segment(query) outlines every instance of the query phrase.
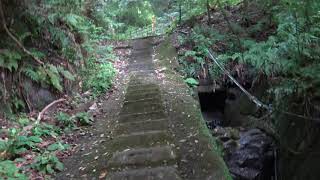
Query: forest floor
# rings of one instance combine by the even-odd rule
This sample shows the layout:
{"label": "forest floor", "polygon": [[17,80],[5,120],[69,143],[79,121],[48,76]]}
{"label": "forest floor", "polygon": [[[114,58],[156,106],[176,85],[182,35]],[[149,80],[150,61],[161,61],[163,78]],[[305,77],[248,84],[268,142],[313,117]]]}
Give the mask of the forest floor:
{"label": "forest floor", "polygon": [[[46,169],[45,165],[52,165],[53,169],[59,162],[53,158],[57,157],[59,161],[63,161],[71,156],[75,155],[77,151],[85,152],[97,145],[110,138],[110,134],[107,130],[111,124],[113,118],[119,110],[124,92],[124,77],[127,73],[128,56],[130,56],[131,50],[127,41],[114,42],[101,42],[98,46],[108,46],[112,45],[114,48],[114,54],[119,58],[113,64],[117,74],[114,79],[112,88],[102,95],[97,98],[93,98],[93,94],[89,91],[69,96],[66,95],[63,97],[64,101],[60,102],[45,110],[41,117],[41,121],[39,125],[34,124],[39,114],[38,112],[33,112],[26,114],[19,118],[19,122],[7,120],[0,120],[0,125],[3,130],[11,131],[23,127],[23,131],[19,133],[18,138],[22,138],[29,137],[29,133],[42,138],[38,143],[19,155],[19,158],[14,161],[17,168],[21,169],[23,173],[27,175],[29,179],[48,179],[55,173]],[[92,122],[86,125],[82,125],[77,122],[73,122],[74,118],[79,114],[83,114],[82,118],[87,118]],[[57,118],[62,113],[66,115],[63,120],[69,123],[62,125]],[[1,131],[0,138],[4,139],[8,139],[6,131]],[[49,158],[47,162],[43,164],[39,164],[37,160],[40,158],[44,159]],[[7,156],[11,156],[10,152],[5,152],[0,154],[0,159]],[[19,139],[11,142],[17,144],[15,148],[19,148],[18,143],[33,143],[31,142],[19,142]],[[36,171],[35,164],[39,165]],[[44,153],[39,149],[45,149]],[[10,172],[0,172],[5,174]],[[89,157],[89,154],[84,155]]]}

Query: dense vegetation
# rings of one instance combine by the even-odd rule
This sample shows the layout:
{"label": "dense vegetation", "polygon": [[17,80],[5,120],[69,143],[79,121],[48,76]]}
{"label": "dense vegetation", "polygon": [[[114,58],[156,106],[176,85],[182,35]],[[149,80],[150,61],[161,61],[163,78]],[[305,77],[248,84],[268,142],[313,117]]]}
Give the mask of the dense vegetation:
{"label": "dense vegetation", "polygon": [[[40,110],[55,99],[65,94],[74,95],[88,91],[92,93],[92,98],[97,98],[112,87],[112,80],[116,73],[112,63],[117,58],[113,53],[113,48],[102,43],[115,39],[129,39],[138,36],[142,29],[150,29],[155,20],[162,32],[177,33],[181,50],[179,60],[181,67],[180,71],[191,86],[197,86],[200,79],[209,79],[216,84],[228,86],[230,81],[208,56],[208,49],[212,50],[219,60],[236,78],[242,85],[249,89],[256,83],[263,80],[268,82],[264,95],[259,97],[275,109],[268,123],[273,128],[281,146],[285,146],[285,152],[304,154],[312,144],[318,131],[314,129],[314,121],[318,121],[319,113],[320,83],[320,3],[315,0],[188,0],[144,0],[138,1],[118,0],[0,0],[1,25],[0,30],[0,101],[2,105],[0,109],[1,126],[6,126],[8,120],[11,127],[0,135],[7,138],[0,142],[0,176],[24,179],[31,174],[22,174],[30,169],[50,175],[64,167],[56,156],[56,152],[63,151],[68,148],[59,138],[62,132],[71,130],[79,126],[91,124],[92,118],[85,112],[69,115],[62,112],[57,114],[54,123],[38,123],[27,132],[24,127],[31,125],[35,120],[23,113],[28,113]],[[288,144],[282,136],[284,124],[289,124],[288,119],[299,118],[304,124],[300,126],[312,130],[308,131],[295,130],[291,135],[295,133],[301,136],[300,140],[310,135],[303,145],[296,142]],[[27,151],[36,152],[37,156],[32,163],[28,162],[29,166],[18,169],[14,164],[25,164],[25,159],[20,158]],[[39,144],[47,137],[56,139],[50,145],[39,148]],[[262,117],[269,112],[264,110],[258,116]]]}
{"label": "dense vegetation", "polygon": [[[250,67],[254,67],[255,72],[266,76],[272,80],[272,87],[270,91],[275,102],[287,104],[289,102],[283,102],[290,97],[302,97],[294,99],[303,103],[307,103],[319,96],[318,68],[319,38],[318,30],[319,20],[319,4],[315,1],[280,1],[276,2],[272,1],[251,1],[237,2],[231,1],[228,3],[235,4],[241,3],[241,9],[234,9],[233,11],[238,17],[230,14],[225,3],[221,1],[214,1],[210,4],[210,8],[216,8],[218,12],[221,12],[225,24],[219,23],[214,26],[194,23],[190,34],[185,37],[181,35],[180,40],[182,44],[191,44],[192,48],[187,51],[183,54],[182,61],[185,65],[185,70],[186,76],[196,78],[202,66],[207,63],[206,56],[207,58],[206,48],[213,48],[218,55],[219,60],[226,65],[232,63],[245,64]],[[210,75],[216,80],[219,75],[220,70],[211,62],[209,66]],[[222,20],[211,16],[212,20]]]}
{"label": "dense vegetation", "polygon": [[[35,120],[32,116],[20,114],[40,110],[57,98],[66,93],[72,95],[90,90],[93,98],[102,94],[110,88],[115,71],[111,63],[116,58],[112,53],[112,47],[100,45],[100,41],[108,37],[101,25],[93,19],[97,16],[89,14],[93,11],[89,1],[53,1],[49,0],[43,1],[11,1],[2,0],[0,6],[1,13],[0,44],[0,71],[1,75],[0,92],[0,100],[3,105],[0,109],[1,126],[9,129],[1,131],[1,137],[6,139],[0,141],[0,157],[1,161],[0,170],[0,176],[22,179],[27,179],[27,176],[32,176],[33,171],[43,172],[43,174],[51,174],[58,170],[62,170],[63,166],[55,154],[65,150],[69,147],[63,143],[60,137],[62,133],[72,130],[78,126],[91,124],[91,117],[85,112],[69,115],[61,113],[57,115],[54,122],[38,122],[42,119]],[[30,163],[24,156],[31,152],[33,159]],[[21,164],[23,171],[17,169],[15,164]],[[47,142],[51,142],[44,146],[40,145]],[[29,172],[26,176],[21,172]]]}
{"label": "dense vegetation", "polygon": [[[208,56],[208,49],[210,49],[224,67],[230,71],[240,84],[253,93],[268,106],[267,110],[263,108],[251,115],[256,116],[256,121],[250,123],[267,124],[264,129],[272,134],[279,145],[282,157],[279,159],[281,175],[284,179],[315,179],[317,172],[312,165],[318,161],[312,153],[319,151],[317,139],[319,132],[318,126],[319,120],[319,51],[319,17],[320,3],[312,0],[302,1],[289,1],[285,0],[273,1],[206,1],[194,6],[190,12],[187,3],[182,3],[182,18],[196,9],[201,13],[187,18],[179,29],[180,62],[183,67],[181,70],[189,83],[198,84],[193,81],[207,79],[212,82],[228,88],[235,86],[229,78]],[[303,167],[308,167],[308,171],[299,170]],[[204,7],[209,4],[209,9]]]}

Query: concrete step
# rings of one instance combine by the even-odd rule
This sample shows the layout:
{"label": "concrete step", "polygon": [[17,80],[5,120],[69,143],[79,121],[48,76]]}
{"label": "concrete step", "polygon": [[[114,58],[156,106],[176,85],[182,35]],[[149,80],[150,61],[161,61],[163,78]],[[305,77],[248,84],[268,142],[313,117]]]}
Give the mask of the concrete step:
{"label": "concrete step", "polygon": [[121,114],[128,114],[139,113],[143,113],[147,112],[154,111],[164,110],[164,106],[163,104],[158,102],[152,103],[143,103],[135,102],[137,103],[133,103],[127,104],[128,105],[122,107]]}
{"label": "concrete step", "polygon": [[172,138],[167,131],[161,130],[163,131],[150,131],[133,133],[125,135],[121,135],[113,139],[112,142],[111,146],[113,150],[120,151],[126,149],[130,149],[140,147],[140,148],[145,147],[149,147],[162,145],[166,145],[170,142],[172,142]]}
{"label": "concrete step", "polygon": [[159,167],[155,168],[146,168],[135,170],[129,170],[121,172],[110,173],[107,177],[106,179],[109,180],[181,180],[181,179],[178,174],[177,170],[173,167]]}
{"label": "concrete step", "polygon": [[147,70],[130,70],[131,73],[139,74],[143,74],[147,76],[149,75],[153,75],[156,74],[154,69],[151,69]]}
{"label": "concrete step", "polygon": [[143,91],[159,91],[159,87],[157,85],[153,84],[144,84],[146,85],[131,86],[133,85],[129,86],[128,85],[127,92],[129,93]]}
{"label": "concrete step", "polygon": [[168,120],[166,119],[161,119],[157,120],[141,121],[125,123],[120,123],[116,126],[115,130],[115,134],[121,135],[128,134],[136,132],[147,131],[154,131],[158,130],[159,131],[168,129]]}
{"label": "concrete step", "polygon": [[151,87],[149,88],[142,88],[132,89],[134,88],[127,89],[127,95],[139,94],[143,94],[149,92],[156,92],[160,93],[160,89],[157,87]]}
{"label": "concrete step", "polygon": [[155,102],[162,102],[161,97],[159,96],[151,98],[147,98],[131,101],[126,101],[125,99],[124,104],[124,105],[129,104],[141,102],[143,103],[146,102],[154,103]]}
{"label": "concrete step", "polygon": [[133,63],[146,62],[151,62],[151,58],[150,58],[151,56],[147,54],[147,55],[144,54],[139,56],[139,54],[133,54],[132,58],[129,59],[129,63]]}
{"label": "concrete step", "polygon": [[[146,77],[144,75],[140,75],[134,74],[136,75],[132,75],[130,78],[130,81],[138,80],[142,80]],[[154,83],[153,82],[153,84],[154,84]]]}
{"label": "concrete step", "polygon": [[124,168],[135,167],[133,168],[142,167],[151,167],[163,165],[172,165],[176,163],[175,158],[176,160],[176,155],[170,146],[165,146],[161,147],[143,148],[137,149],[127,150],[120,152],[115,153],[109,161],[108,163],[108,167],[112,169]]}
{"label": "concrete step", "polygon": [[141,63],[133,63],[128,66],[128,69],[131,70],[144,70],[148,69],[149,70],[153,70],[154,68],[154,64],[151,62],[145,62]]}
{"label": "concrete step", "polygon": [[147,99],[160,97],[161,94],[160,91],[149,91],[151,92],[146,92],[140,93],[142,92],[136,93],[127,94],[125,97],[125,101],[135,101],[143,99]]}
{"label": "concrete step", "polygon": [[163,111],[155,110],[157,111],[153,111],[142,113],[135,113],[129,114],[123,115],[125,114],[120,115],[119,122],[122,123],[132,122],[141,121],[148,121],[162,119],[166,117],[166,115],[164,111]]}
{"label": "concrete step", "polygon": [[[131,86],[141,86],[150,84],[150,82],[148,82],[144,79],[136,79],[131,81],[130,81],[128,85]],[[138,74],[147,76],[153,73],[155,73],[155,71],[153,70],[149,70],[145,71],[135,71],[136,75],[138,72]],[[150,73],[147,73],[148,72]]]}

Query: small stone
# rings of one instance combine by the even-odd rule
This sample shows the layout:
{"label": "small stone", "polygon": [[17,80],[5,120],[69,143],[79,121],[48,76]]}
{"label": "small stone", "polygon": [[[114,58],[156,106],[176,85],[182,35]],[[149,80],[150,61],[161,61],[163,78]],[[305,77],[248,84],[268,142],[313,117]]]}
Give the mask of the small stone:
{"label": "small stone", "polygon": [[181,159],[181,162],[187,163],[188,161],[185,159]]}

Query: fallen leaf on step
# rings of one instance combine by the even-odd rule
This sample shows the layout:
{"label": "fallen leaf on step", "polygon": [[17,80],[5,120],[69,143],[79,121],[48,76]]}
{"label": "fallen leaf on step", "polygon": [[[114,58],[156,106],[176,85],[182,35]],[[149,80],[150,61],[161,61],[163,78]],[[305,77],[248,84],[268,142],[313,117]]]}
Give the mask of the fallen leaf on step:
{"label": "fallen leaf on step", "polygon": [[107,173],[108,172],[102,172],[99,177],[99,179],[104,179],[106,177]]}

